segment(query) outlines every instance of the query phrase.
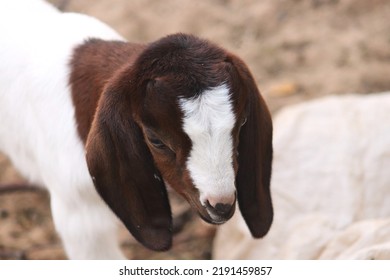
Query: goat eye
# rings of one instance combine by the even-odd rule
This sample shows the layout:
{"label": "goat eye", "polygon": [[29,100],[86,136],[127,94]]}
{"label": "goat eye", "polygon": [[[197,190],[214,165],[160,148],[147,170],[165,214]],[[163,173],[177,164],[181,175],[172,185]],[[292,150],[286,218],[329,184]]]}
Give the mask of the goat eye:
{"label": "goat eye", "polygon": [[156,148],[161,149],[166,148],[166,145],[160,140],[156,138],[149,138],[149,142]]}

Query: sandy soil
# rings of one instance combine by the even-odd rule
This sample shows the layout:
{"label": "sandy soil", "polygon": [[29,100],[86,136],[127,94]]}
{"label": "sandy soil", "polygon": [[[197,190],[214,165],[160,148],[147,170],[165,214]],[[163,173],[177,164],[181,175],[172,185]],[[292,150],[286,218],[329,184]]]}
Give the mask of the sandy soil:
{"label": "sandy soil", "polygon": [[[274,114],[283,106],[330,94],[339,94],[355,92],[367,94],[390,89],[390,2],[386,0],[270,0],[203,0],[199,1],[183,0],[156,1],[152,0],[115,1],[101,0],[89,1],[85,0],[51,1],[63,6],[65,11],[81,12],[97,17],[110,25],[129,40],[139,42],[152,41],[170,33],[181,32],[192,33],[211,40],[236,53],[246,61],[253,73],[260,89]],[[49,209],[49,198],[46,192],[19,186],[0,187],[0,259],[60,259],[65,257],[61,244],[54,231]],[[183,201],[173,195],[177,223],[173,249],[165,253],[155,253],[142,248],[124,230],[120,232],[121,243],[127,256],[134,259],[211,259],[211,249],[215,228],[204,223],[191,212]],[[23,182],[4,157],[0,156],[0,183],[6,185]]]}

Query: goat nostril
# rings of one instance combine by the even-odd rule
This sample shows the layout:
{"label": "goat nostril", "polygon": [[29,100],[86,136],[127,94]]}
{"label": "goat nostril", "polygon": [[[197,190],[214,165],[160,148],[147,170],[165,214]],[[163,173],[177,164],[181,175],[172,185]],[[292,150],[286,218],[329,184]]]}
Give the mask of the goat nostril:
{"label": "goat nostril", "polygon": [[236,198],[236,196],[234,192],[232,195],[221,197],[215,197],[209,196],[207,200],[207,205],[211,208],[215,210],[220,209],[220,211],[223,211],[225,209],[231,209],[231,208],[235,202]]}
{"label": "goat nostril", "polygon": [[231,212],[233,206],[232,204],[218,203],[217,203],[214,205],[211,204],[210,201],[207,200],[206,204],[209,209],[216,214],[221,215],[226,215]]}
{"label": "goat nostril", "polygon": [[217,203],[214,208],[216,211],[217,212],[223,214],[230,212],[230,211],[232,207],[233,206],[229,204]]}

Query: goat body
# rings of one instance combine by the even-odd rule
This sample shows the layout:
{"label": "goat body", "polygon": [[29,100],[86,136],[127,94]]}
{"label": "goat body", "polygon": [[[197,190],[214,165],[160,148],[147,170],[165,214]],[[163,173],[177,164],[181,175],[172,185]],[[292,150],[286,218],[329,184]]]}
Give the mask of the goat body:
{"label": "goat body", "polygon": [[171,35],[147,45],[129,43],[106,25],[88,16],[70,13],[61,13],[43,1],[12,0],[0,2],[0,150],[9,156],[15,167],[32,183],[47,187],[50,193],[53,218],[69,258],[123,258],[116,239],[117,216],[141,244],[155,250],[166,250],[172,245],[171,214],[166,192],[167,184],[184,196],[205,221],[216,224],[222,224],[234,214],[236,198],[253,237],[260,237],[266,234],[272,222],[272,207],[269,187],[272,157],[272,125],[270,115],[245,64],[236,56],[209,42],[190,35],[180,34]]}

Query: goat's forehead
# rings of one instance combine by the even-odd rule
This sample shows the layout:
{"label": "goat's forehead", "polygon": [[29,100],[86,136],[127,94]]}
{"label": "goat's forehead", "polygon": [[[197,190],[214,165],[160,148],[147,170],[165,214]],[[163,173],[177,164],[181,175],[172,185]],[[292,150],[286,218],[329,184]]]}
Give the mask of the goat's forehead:
{"label": "goat's forehead", "polygon": [[235,117],[232,104],[230,91],[226,83],[219,86],[205,90],[195,98],[179,98],[179,104],[183,114],[183,129],[190,137],[206,133],[212,134],[213,132],[224,131],[230,131],[233,129],[235,122]]}

